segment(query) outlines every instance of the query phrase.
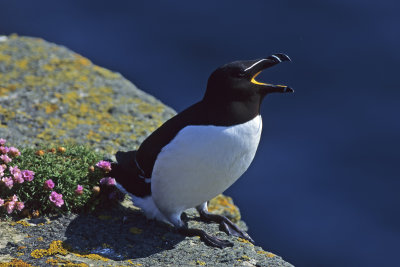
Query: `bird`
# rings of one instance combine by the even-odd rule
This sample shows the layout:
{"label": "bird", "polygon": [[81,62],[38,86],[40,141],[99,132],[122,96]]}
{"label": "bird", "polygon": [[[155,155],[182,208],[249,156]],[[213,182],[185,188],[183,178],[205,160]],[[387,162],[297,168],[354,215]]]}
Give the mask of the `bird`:
{"label": "bird", "polygon": [[282,62],[291,60],[286,54],[277,53],[262,59],[233,61],[218,68],[209,76],[205,93],[202,99],[168,120],[146,138],[136,151],[132,151],[124,161],[122,152],[116,154],[117,162],[113,162],[110,175],[116,179],[116,187],[122,192],[130,195],[135,206],[140,207],[147,218],[163,221],[175,227],[178,233],[187,236],[199,236],[204,243],[213,247],[222,248],[234,246],[232,242],[208,234],[202,229],[189,228],[182,220],[182,214],[186,209],[196,208],[202,220],[209,222],[217,222],[227,234],[237,236],[254,243],[253,239],[225,216],[213,214],[208,211],[208,201],[226,190],[247,170],[254,158],[261,137],[262,125],[260,106],[266,95],[273,93],[293,93],[294,89],[285,85],[275,85],[257,81],[256,77],[265,69]]}

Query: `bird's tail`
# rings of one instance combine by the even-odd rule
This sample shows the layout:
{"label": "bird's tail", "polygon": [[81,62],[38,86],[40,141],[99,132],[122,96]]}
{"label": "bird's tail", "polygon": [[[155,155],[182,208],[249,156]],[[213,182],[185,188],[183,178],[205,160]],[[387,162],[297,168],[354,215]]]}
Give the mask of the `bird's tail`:
{"label": "bird's tail", "polygon": [[151,195],[151,183],[142,177],[140,175],[140,171],[135,163],[135,159],[136,151],[132,151],[124,152],[118,151],[116,155],[117,162],[113,162],[111,165],[111,172],[108,174],[112,177],[116,179],[117,183],[121,185],[127,192],[137,197],[145,197]]}

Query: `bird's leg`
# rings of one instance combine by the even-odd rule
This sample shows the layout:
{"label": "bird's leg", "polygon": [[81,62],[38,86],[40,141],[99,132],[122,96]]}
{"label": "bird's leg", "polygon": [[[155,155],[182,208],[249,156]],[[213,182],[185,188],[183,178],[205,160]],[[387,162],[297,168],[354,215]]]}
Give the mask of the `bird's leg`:
{"label": "bird's leg", "polygon": [[203,242],[207,245],[220,248],[231,247],[233,246],[233,243],[227,240],[220,239],[214,236],[209,235],[204,231],[200,229],[188,228],[186,224],[181,220],[181,216],[180,212],[175,214],[171,214],[170,216],[167,216],[168,220],[174,225],[179,233],[185,236],[189,236],[190,237],[195,236],[199,236]]}
{"label": "bird's leg", "polygon": [[253,239],[244,231],[242,230],[235,224],[227,218],[225,216],[213,214],[209,212],[207,206],[207,202],[204,202],[204,203],[196,207],[200,215],[200,218],[205,221],[209,222],[211,221],[219,223],[222,228],[227,234],[239,237],[247,240],[253,243],[255,243]]}
{"label": "bird's leg", "polygon": [[232,247],[233,243],[227,240],[220,239],[214,236],[209,235],[204,231],[200,229],[190,228],[186,226],[182,226],[178,228],[177,228],[179,233],[186,236],[199,236],[203,242],[210,246],[215,247],[221,248]]}

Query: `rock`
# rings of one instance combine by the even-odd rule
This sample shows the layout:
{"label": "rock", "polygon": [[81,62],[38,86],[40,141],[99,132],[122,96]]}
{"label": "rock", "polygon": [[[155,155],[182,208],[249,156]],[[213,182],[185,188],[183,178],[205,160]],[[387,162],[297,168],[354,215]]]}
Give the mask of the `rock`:
{"label": "rock", "polygon": [[0,135],[15,145],[32,145],[45,142],[51,144],[63,142],[67,142],[88,144],[98,151],[109,153],[114,153],[119,150],[133,149],[137,147],[146,136],[153,131],[167,119],[176,114],[173,110],[167,107],[153,97],[141,91],[119,74],[94,65],[91,61],[63,47],[34,38],[11,36],[0,42]]}
{"label": "rock", "polygon": [[[153,97],[141,91],[119,74],[94,65],[91,61],[63,47],[35,38],[13,36],[0,36],[0,136],[15,146],[33,146],[43,143],[56,146],[65,142],[87,144],[110,157],[120,150],[125,151],[135,149],[145,137],[175,113]],[[186,211],[186,220],[190,227],[199,227],[211,234],[234,242],[234,247],[222,249],[208,247],[196,237],[186,238],[178,234],[169,226],[159,222],[146,220],[138,208],[127,198],[120,206],[113,210],[105,210],[90,214],[74,214],[14,222],[6,221],[0,222],[0,262],[0,266],[24,266],[29,263],[35,266],[80,264],[80,266],[189,266],[193,265],[216,266],[292,266],[280,257],[252,244],[245,240],[230,236],[220,231],[217,224],[207,224],[199,220],[197,212],[193,209]],[[209,207],[212,212],[226,215],[246,230],[246,225],[240,218],[240,214],[232,199],[221,195],[211,201]]]}

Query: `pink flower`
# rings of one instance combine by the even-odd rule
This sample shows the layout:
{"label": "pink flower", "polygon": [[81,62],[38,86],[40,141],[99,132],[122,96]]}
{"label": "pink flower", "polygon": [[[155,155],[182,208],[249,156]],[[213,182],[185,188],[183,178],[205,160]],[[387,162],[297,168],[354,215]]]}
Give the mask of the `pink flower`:
{"label": "pink flower", "polygon": [[0,152],[3,154],[7,154],[9,152],[9,148],[4,146],[0,146]]}
{"label": "pink flower", "polygon": [[2,138],[0,138],[0,145],[3,146],[6,142],[6,140]]}
{"label": "pink flower", "polygon": [[12,199],[9,201],[13,202],[17,202],[18,201],[18,197],[14,194],[10,199]]}
{"label": "pink flower", "polygon": [[115,186],[116,184],[116,180],[114,178],[108,177],[107,184],[109,186]]}
{"label": "pink flower", "polygon": [[24,182],[24,178],[23,178],[21,173],[18,173],[14,175],[14,180],[16,183],[20,183],[20,184]]}
{"label": "pink flower", "polygon": [[4,172],[6,168],[3,167],[3,165],[0,165],[0,177],[3,177],[4,176]]}
{"label": "pink flower", "polygon": [[27,181],[32,181],[34,177],[34,173],[35,174],[33,171],[29,170],[24,170],[23,172],[22,170],[22,175],[26,182]]}
{"label": "pink flower", "polygon": [[11,167],[10,165],[9,169],[11,174],[14,175],[16,173],[20,172],[20,168],[19,170],[18,166]]}
{"label": "pink flower", "polygon": [[24,182],[23,176],[21,170],[17,167],[19,166],[14,166],[16,167],[10,167],[9,169],[11,174],[13,175],[14,179],[15,182],[22,183]]}
{"label": "pink flower", "polygon": [[7,156],[9,155],[4,154],[0,156],[0,158],[4,163],[8,163],[12,161],[10,157]]}
{"label": "pink flower", "polygon": [[12,188],[14,183],[12,178],[10,177],[3,177],[1,180],[5,185],[7,187],[10,189]]}
{"label": "pink flower", "polygon": [[4,200],[0,198],[0,207],[4,205]]}
{"label": "pink flower", "polygon": [[102,161],[104,160],[100,161],[95,165],[98,167],[102,169],[107,173],[107,172],[111,171],[111,163],[107,161]]}
{"label": "pink flower", "polygon": [[64,204],[64,200],[62,198],[62,194],[59,194],[54,191],[52,191],[49,197],[50,201],[53,202],[54,205],[58,207],[60,207]]}
{"label": "pink flower", "polygon": [[104,185],[105,184],[109,186],[115,186],[116,184],[116,180],[114,178],[110,177],[106,177],[99,180],[100,184]]}
{"label": "pink flower", "polygon": [[8,152],[11,156],[16,157],[16,156],[20,156],[21,153],[20,152],[17,148],[13,147],[10,147],[9,150],[9,152]]}
{"label": "pink flower", "polygon": [[21,211],[25,206],[24,207],[24,202],[16,202],[17,207],[16,207],[18,211]]}
{"label": "pink flower", "polygon": [[10,214],[12,213],[15,207],[15,202],[11,201],[12,202],[8,202],[6,206],[7,213]]}
{"label": "pink flower", "polygon": [[55,185],[53,181],[50,179],[45,181],[43,186],[44,186],[45,189],[49,190],[53,189]]}
{"label": "pink flower", "polygon": [[76,188],[75,192],[77,195],[82,195],[83,193],[83,186],[79,185],[77,185],[77,190]]}

